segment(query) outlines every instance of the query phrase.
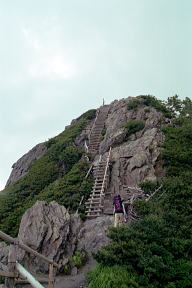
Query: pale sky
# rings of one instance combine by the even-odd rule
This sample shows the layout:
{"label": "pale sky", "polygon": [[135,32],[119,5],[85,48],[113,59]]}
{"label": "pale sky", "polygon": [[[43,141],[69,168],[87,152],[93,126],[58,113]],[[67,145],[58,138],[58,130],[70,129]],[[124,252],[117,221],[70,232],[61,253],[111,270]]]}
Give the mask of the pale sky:
{"label": "pale sky", "polygon": [[192,97],[191,73],[192,69],[192,0],[186,0],[24,0],[0,0],[0,109],[0,138],[0,190],[4,187],[10,173],[12,164],[35,145],[48,139],[63,131],[65,126],[88,109],[97,108],[102,104],[102,99],[109,103],[116,99],[143,94],[153,94],[161,100],[178,93],[181,98]]}

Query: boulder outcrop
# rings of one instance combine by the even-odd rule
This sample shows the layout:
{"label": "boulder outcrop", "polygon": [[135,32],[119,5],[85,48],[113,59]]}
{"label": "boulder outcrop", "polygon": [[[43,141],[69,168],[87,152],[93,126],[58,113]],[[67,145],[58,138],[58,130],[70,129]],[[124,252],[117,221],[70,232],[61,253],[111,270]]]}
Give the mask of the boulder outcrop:
{"label": "boulder outcrop", "polygon": [[16,163],[14,163],[12,167],[13,169],[7,181],[6,186],[8,186],[16,181],[25,175],[28,171],[29,167],[34,161],[38,159],[46,153],[47,149],[44,143],[40,143],[34,147],[27,153],[20,158]]}
{"label": "boulder outcrop", "polygon": [[82,226],[78,235],[77,251],[78,250],[84,250],[88,252],[94,252],[98,251],[101,247],[109,243],[109,239],[107,236],[108,227],[113,225],[113,221],[112,217],[108,216],[104,216],[102,217],[98,217],[94,219],[88,220],[86,220]]}
{"label": "boulder outcrop", "polygon": [[[83,250],[91,253],[98,251],[101,247],[109,242],[107,235],[108,226],[112,225],[112,221],[111,217],[100,217],[90,220],[86,220],[83,224],[78,215],[70,215],[65,207],[60,205],[54,201],[48,203],[44,201],[37,201],[35,205],[28,209],[23,216],[21,222],[18,235],[18,240],[28,246],[54,261],[60,265],[62,271],[63,266],[67,263],[69,258],[73,255],[76,250]],[[48,265],[32,255],[30,255],[22,249],[18,248],[17,253],[17,260],[25,266],[29,271],[38,272],[48,272]],[[5,243],[0,243],[0,259],[1,265],[5,265],[4,270],[7,264],[8,248]]]}
{"label": "boulder outcrop", "polygon": [[[36,204],[26,211],[22,218],[19,230],[18,238],[22,242],[38,252],[60,264],[62,267],[67,261],[67,257],[72,256],[74,251],[76,247],[77,236],[81,226],[81,219],[77,216],[70,216],[66,208],[60,205],[54,201],[48,203],[44,201],[37,201]],[[18,257],[20,262],[25,263],[25,267],[32,264],[33,268],[37,269],[37,267],[41,270],[45,271],[49,270],[47,264],[39,261],[39,259],[30,256],[30,261],[28,254],[20,250]]]}

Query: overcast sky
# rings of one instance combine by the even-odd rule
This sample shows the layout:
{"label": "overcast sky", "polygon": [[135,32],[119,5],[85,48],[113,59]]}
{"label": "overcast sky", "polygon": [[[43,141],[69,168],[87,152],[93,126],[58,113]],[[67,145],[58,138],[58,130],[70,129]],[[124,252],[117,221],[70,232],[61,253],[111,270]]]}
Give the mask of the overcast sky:
{"label": "overcast sky", "polygon": [[97,108],[102,104],[102,99],[109,103],[116,99],[143,94],[152,94],[160,99],[164,99],[177,93],[181,98],[192,97],[191,75],[192,65],[192,0],[186,0],[24,0],[0,0],[0,126],[0,189],[2,189],[11,171],[12,164],[35,145],[48,139],[60,133],[70,122],[88,109]]}

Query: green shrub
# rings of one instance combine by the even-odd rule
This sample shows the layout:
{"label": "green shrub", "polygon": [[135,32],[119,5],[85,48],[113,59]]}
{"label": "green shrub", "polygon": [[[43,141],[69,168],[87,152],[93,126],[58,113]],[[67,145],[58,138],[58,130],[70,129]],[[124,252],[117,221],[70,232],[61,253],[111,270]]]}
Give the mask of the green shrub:
{"label": "green shrub", "polygon": [[135,110],[141,103],[142,102],[138,99],[134,99],[130,101],[127,105],[127,109],[130,110]]}
{"label": "green shrub", "polygon": [[95,118],[96,116],[96,111],[98,110],[94,109],[90,109],[92,110],[89,110],[81,115],[78,119],[77,117],[77,120],[82,119],[87,120],[91,120]]}
{"label": "green shrub", "polygon": [[154,150],[155,149],[151,146],[149,146],[148,149],[150,154],[152,154]]}
{"label": "green shrub", "polygon": [[87,260],[87,253],[84,251],[75,251],[75,253],[71,258],[72,261],[77,268],[79,268],[85,265],[85,264]]}
{"label": "green shrub", "polygon": [[125,127],[126,133],[126,140],[128,140],[129,136],[141,130],[145,127],[145,123],[142,121],[136,120],[132,120],[128,122],[123,125],[124,129]]}
{"label": "green shrub", "polygon": [[104,136],[102,134],[99,138],[99,140],[100,142],[104,140]]}
{"label": "green shrub", "polygon": [[105,267],[102,265],[97,265],[95,269],[87,275],[89,284],[88,288],[133,288],[139,288],[139,287],[135,280],[134,276],[129,273],[128,272],[126,268],[127,267],[123,267],[115,265],[111,267]]}
{"label": "green shrub", "polygon": [[68,263],[64,265],[63,268],[63,274],[66,275],[70,275],[71,273],[71,267],[70,263]]}
{"label": "green shrub", "polygon": [[145,113],[149,113],[150,111],[150,109],[149,108],[145,108],[144,111]]}
{"label": "green shrub", "polygon": [[149,95],[143,95],[139,97],[143,98],[141,99],[143,100],[142,103],[147,106],[151,106],[155,108],[158,111],[162,112],[165,116],[166,117],[171,118],[173,115],[172,111],[168,108],[166,107],[165,103],[162,102],[164,101],[157,100],[155,96]]}
{"label": "green shrub", "polygon": [[144,121],[148,120],[148,117],[146,116],[145,115],[143,119],[145,120]]}
{"label": "green shrub", "polygon": [[104,136],[105,136],[106,132],[107,129],[104,127],[101,132],[101,135]]}
{"label": "green shrub", "polygon": [[154,182],[147,180],[144,181],[139,184],[139,187],[143,190],[145,194],[152,194],[155,190],[157,188],[158,184],[157,182]]}

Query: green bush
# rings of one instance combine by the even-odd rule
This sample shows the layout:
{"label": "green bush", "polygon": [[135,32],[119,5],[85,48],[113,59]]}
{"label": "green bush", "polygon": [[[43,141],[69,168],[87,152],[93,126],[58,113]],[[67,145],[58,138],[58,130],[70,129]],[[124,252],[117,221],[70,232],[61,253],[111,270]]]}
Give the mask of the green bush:
{"label": "green bush", "polygon": [[166,117],[171,118],[173,115],[172,111],[167,107],[166,106],[164,102],[159,100],[154,96],[150,95],[141,95],[143,96],[139,96],[141,97],[143,101],[142,102],[144,105],[153,107],[158,111],[162,112],[165,116]]}
{"label": "green bush", "polygon": [[71,258],[72,261],[77,268],[79,268],[85,265],[85,264],[87,260],[87,253],[84,251],[75,251],[75,253]]}
{"label": "green bush", "polygon": [[145,127],[145,123],[142,121],[136,120],[132,120],[128,122],[123,125],[124,129],[125,127],[126,133],[126,138],[124,139],[128,140],[129,136],[141,130]]}
{"label": "green bush", "polygon": [[152,194],[158,186],[160,186],[158,182],[154,182],[147,180],[144,181],[139,184],[139,187],[143,190],[145,194]]}
{"label": "green bush", "polygon": [[141,103],[142,102],[138,99],[134,99],[130,101],[127,105],[127,109],[130,110],[135,110]]}
{"label": "green bush", "polygon": [[77,120],[82,119],[87,120],[91,120],[95,118],[96,116],[96,111],[98,110],[94,109],[90,109],[92,110],[89,110],[81,115],[78,119],[77,117]]}
{"label": "green bush", "polygon": [[105,267],[102,265],[97,265],[95,269],[87,275],[89,284],[88,288],[133,288],[139,288],[139,287],[135,280],[134,276],[129,273],[128,272],[126,268],[127,267],[123,267],[115,265],[110,267]]}

